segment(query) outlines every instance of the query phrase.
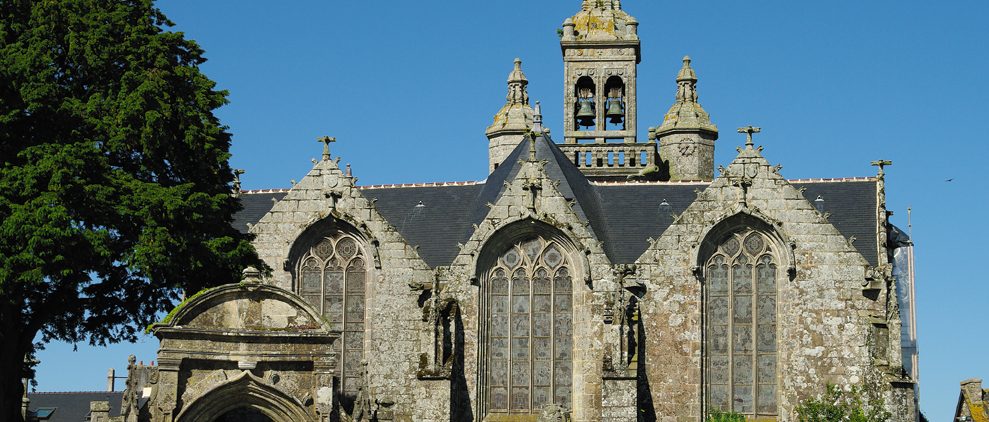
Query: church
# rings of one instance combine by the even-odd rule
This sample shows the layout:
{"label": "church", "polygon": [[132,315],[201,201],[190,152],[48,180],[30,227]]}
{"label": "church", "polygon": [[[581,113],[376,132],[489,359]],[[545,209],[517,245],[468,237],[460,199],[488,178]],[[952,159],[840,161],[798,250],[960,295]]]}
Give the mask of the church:
{"label": "church", "polygon": [[[150,331],[162,341],[155,366],[131,364],[119,418],[124,421],[701,421],[718,412],[734,412],[759,421],[792,421],[801,402],[822,395],[830,385],[860,389],[898,421],[918,421],[915,333],[912,327],[912,252],[909,238],[890,223],[885,204],[885,161],[876,161],[875,177],[789,180],[758,145],[759,128],[749,126],[724,136],[699,101],[698,76],[689,57],[669,73],[672,104],[661,121],[649,122],[647,140],[637,137],[638,21],[622,9],[620,0],[584,0],[576,14],[564,20],[559,40],[564,64],[564,132],[558,135],[543,127],[540,105],[531,103],[521,61],[516,59],[508,76],[506,101],[485,132],[489,141],[489,177],[473,182],[362,186],[331,152],[333,139],[325,136],[322,157],[292,188],[236,192],[243,206],[234,223],[254,236],[254,245],[271,272],[248,269],[242,282],[193,294]],[[729,165],[715,168],[714,149],[719,143],[738,152]]]}

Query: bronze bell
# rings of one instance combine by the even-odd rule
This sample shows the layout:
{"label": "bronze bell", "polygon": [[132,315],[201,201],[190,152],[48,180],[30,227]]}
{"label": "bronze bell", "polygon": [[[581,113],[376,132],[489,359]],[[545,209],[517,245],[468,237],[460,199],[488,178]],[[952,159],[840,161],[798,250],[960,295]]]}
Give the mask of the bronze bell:
{"label": "bronze bell", "polygon": [[595,119],[594,105],[591,99],[587,98],[583,98],[579,100],[579,108],[576,117],[577,117],[578,125],[588,127],[594,126],[594,117]]}
{"label": "bronze bell", "polygon": [[620,124],[624,117],[624,110],[623,103],[620,97],[616,98],[609,98],[606,116],[610,119],[610,123],[615,124]]}

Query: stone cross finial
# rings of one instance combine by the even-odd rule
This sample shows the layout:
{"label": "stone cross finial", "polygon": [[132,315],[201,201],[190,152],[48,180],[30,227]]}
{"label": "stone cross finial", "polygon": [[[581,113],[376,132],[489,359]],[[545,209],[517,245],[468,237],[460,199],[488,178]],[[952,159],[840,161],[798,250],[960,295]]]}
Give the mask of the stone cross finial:
{"label": "stone cross finial", "polygon": [[878,177],[883,177],[884,175],[884,167],[887,166],[891,165],[894,163],[890,160],[878,160],[870,162],[873,167],[874,166],[878,167]]}
{"label": "stone cross finial", "polygon": [[745,142],[746,147],[751,149],[754,145],[753,138],[752,134],[761,132],[761,128],[749,125],[749,126],[738,128],[738,133],[744,133],[747,135],[746,144]]}
{"label": "stone cross finial", "polygon": [[330,152],[329,145],[336,141],[335,137],[324,136],[317,139],[317,141],[324,144],[323,148],[322,159],[324,161],[330,160]]}

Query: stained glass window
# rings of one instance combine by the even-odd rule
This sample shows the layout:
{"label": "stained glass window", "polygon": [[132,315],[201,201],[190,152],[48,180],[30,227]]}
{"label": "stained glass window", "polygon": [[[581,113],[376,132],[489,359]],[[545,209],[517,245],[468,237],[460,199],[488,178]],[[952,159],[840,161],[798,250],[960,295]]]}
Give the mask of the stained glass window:
{"label": "stained glass window", "polygon": [[319,240],[305,253],[300,261],[298,286],[299,294],[326,317],[334,327],[342,331],[341,337],[336,343],[338,366],[341,370],[341,392],[350,396],[356,395],[358,387],[364,348],[365,292],[367,273],[367,262],[361,243],[352,236],[339,232]]}
{"label": "stained glass window", "polygon": [[486,316],[487,320],[485,404],[490,414],[536,414],[544,405],[555,404],[570,407],[572,376],[572,272],[561,247],[554,242],[537,237],[513,245],[503,252],[488,273],[486,288]]}
{"label": "stained glass window", "polygon": [[745,231],[733,234],[723,241],[707,263],[705,269],[705,389],[708,410],[735,411],[752,417],[773,416],[777,414],[777,346],[776,342],[777,294],[776,282],[777,264],[766,237],[756,231]]}

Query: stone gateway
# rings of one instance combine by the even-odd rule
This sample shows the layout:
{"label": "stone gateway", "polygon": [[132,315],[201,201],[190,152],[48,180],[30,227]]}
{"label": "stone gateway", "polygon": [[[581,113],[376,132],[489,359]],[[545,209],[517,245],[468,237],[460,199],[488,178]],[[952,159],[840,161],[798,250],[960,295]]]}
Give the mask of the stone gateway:
{"label": "stone gateway", "polygon": [[794,421],[799,402],[822,394],[829,385],[860,388],[901,422],[918,420],[913,349],[901,347],[902,322],[912,307],[898,291],[912,272],[895,267],[894,253],[909,242],[887,219],[883,160],[875,177],[789,180],[765,158],[755,127],[740,129],[738,154],[729,165],[715,170],[714,149],[720,132],[700,103],[695,63],[686,56],[670,86],[674,104],[643,141],[637,138],[638,21],[623,10],[619,0],[584,0],[580,11],[564,21],[560,37],[564,63],[564,131],[559,144],[543,126],[539,103],[531,106],[521,61],[516,60],[509,76],[506,102],[485,132],[490,142],[490,175],[482,182],[363,186],[330,155],[330,138],[324,138],[323,158],[291,189],[238,192],[244,207],[234,224],[255,236],[254,245],[272,271],[269,277],[250,270],[241,284],[218,287],[192,297],[152,330],[161,341],[158,364],[125,391],[122,420],[163,422],[266,421],[700,421],[713,411],[734,411],[752,420]]}

